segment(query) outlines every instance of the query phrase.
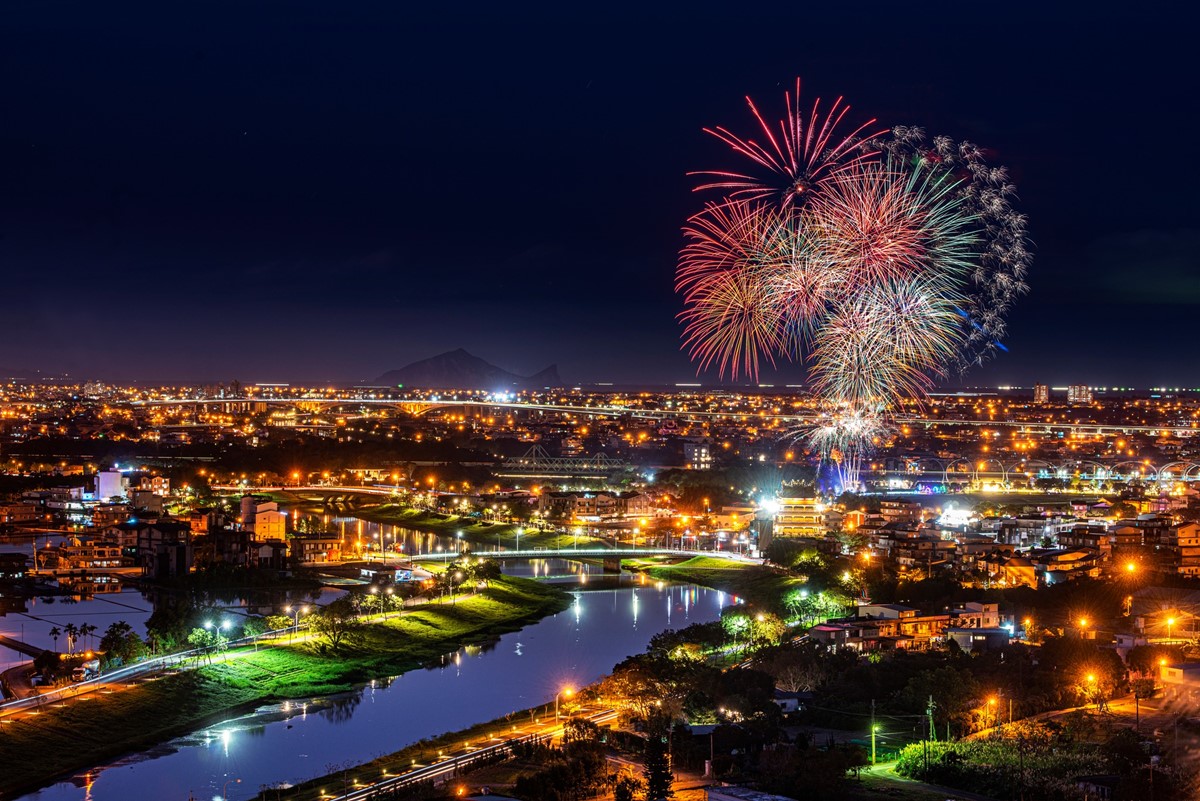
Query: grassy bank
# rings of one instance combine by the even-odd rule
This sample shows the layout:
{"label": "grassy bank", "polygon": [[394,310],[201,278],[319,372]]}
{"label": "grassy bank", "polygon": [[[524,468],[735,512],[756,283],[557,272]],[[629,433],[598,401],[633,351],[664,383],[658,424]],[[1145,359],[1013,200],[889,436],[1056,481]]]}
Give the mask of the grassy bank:
{"label": "grassy bank", "polygon": [[295,785],[289,788],[261,790],[253,801],[320,801],[331,793],[340,792],[406,772],[417,766],[429,765],[439,760],[444,755],[460,755],[466,752],[466,746],[483,747],[500,741],[545,731],[530,724],[531,713],[539,716],[548,715],[552,721],[553,713],[552,704],[512,713],[507,716],[456,731],[421,740],[400,750],[352,767],[345,768]]}
{"label": "grassy bank", "polygon": [[453,604],[429,604],[356,631],[336,654],[328,653],[323,643],[315,642],[232,653],[228,660],[107,694],[100,693],[30,715],[7,718],[0,734],[0,797],[9,798],[75,772],[151,746],[261,704],[289,698],[307,698],[347,690],[374,677],[395,675],[416,667],[462,645],[481,642],[568,607],[569,596],[553,588],[520,578],[503,578],[483,592]]}
{"label": "grassy bank", "polygon": [[728,593],[751,604],[778,611],[782,608],[783,600],[789,590],[807,586],[803,581],[775,568],[713,557],[697,556],[678,562],[670,562],[669,558],[653,559],[623,560],[623,565],[661,580],[692,583]]}
{"label": "grassy bank", "polygon": [[[593,547],[605,545],[604,541],[585,536],[577,537],[552,531],[540,531],[515,524],[484,522],[471,517],[437,513],[394,504],[384,504],[376,506],[357,508],[353,515],[372,522],[394,525],[453,538],[461,532],[463,539],[480,550],[492,550],[498,545],[511,550],[519,544],[522,549],[543,549],[572,548],[578,541],[579,547]],[[516,529],[522,527],[522,532],[518,537]]]}

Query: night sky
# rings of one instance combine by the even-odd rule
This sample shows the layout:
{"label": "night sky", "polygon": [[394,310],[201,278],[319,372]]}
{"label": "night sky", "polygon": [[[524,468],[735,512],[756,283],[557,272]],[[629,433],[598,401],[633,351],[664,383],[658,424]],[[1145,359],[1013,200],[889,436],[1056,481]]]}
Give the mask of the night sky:
{"label": "night sky", "polygon": [[[700,131],[709,124],[750,132],[744,94],[775,112],[797,74],[808,98],[846,96],[855,120],[919,126],[984,145],[1014,176],[1037,250],[1028,294],[1010,316],[1009,352],[964,377],[967,384],[1200,385],[1200,360],[1193,357],[1200,293],[1195,23],[1178,5],[1107,11],[1101,4],[859,3],[585,4],[342,2],[216,2],[129,4],[8,0],[0,27],[0,261],[5,278],[0,366],[119,380],[366,381],[411,361],[460,347],[516,372],[531,373],[556,361],[565,380],[664,383],[697,380],[680,344],[673,273],[682,222],[701,204],[686,171],[739,166],[735,157]],[[796,382],[794,368],[768,380]]]}

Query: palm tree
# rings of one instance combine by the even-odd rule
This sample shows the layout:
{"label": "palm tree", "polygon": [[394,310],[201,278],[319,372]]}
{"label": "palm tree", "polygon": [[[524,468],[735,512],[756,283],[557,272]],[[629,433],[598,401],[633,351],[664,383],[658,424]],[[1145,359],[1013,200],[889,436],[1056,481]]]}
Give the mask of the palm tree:
{"label": "palm tree", "polygon": [[62,631],[56,626],[50,629],[49,634],[53,640],[55,645],[55,651],[57,651],[57,642],[58,638],[62,635]]}
{"label": "palm tree", "polygon": [[88,648],[91,648],[91,636],[97,631],[97,627],[94,625],[89,623],[85,623],[80,626],[80,636],[86,638]]}
{"label": "palm tree", "polygon": [[64,632],[67,638],[68,654],[73,654],[76,640],[80,633],[79,628],[73,623],[67,623],[64,627]]}

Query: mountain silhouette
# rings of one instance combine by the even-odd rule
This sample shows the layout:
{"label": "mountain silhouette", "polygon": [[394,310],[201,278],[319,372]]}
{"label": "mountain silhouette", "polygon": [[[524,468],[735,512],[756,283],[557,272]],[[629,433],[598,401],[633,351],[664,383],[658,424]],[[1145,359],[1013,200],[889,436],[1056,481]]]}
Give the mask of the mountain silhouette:
{"label": "mountain silhouette", "polygon": [[563,386],[563,380],[558,376],[557,365],[552,365],[531,376],[522,376],[509,372],[467,352],[460,348],[389,371],[376,379],[374,383],[383,386],[397,386],[434,389],[480,389],[487,390],[538,389]]}

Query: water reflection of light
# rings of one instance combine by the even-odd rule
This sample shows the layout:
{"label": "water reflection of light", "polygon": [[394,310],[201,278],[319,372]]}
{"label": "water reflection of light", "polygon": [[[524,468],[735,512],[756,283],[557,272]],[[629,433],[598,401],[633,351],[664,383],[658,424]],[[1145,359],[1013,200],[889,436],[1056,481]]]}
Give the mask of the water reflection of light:
{"label": "water reflection of light", "polygon": [[635,588],[632,594],[632,608],[633,626],[636,630],[639,610],[639,597]]}
{"label": "water reflection of light", "polygon": [[573,609],[576,623],[579,624],[582,612],[581,598],[580,594],[576,594],[573,604]]}
{"label": "water reflection of light", "polygon": [[230,744],[232,737],[232,730],[227,729],[220,732],[220,737],[225,756],[228,757]]}

